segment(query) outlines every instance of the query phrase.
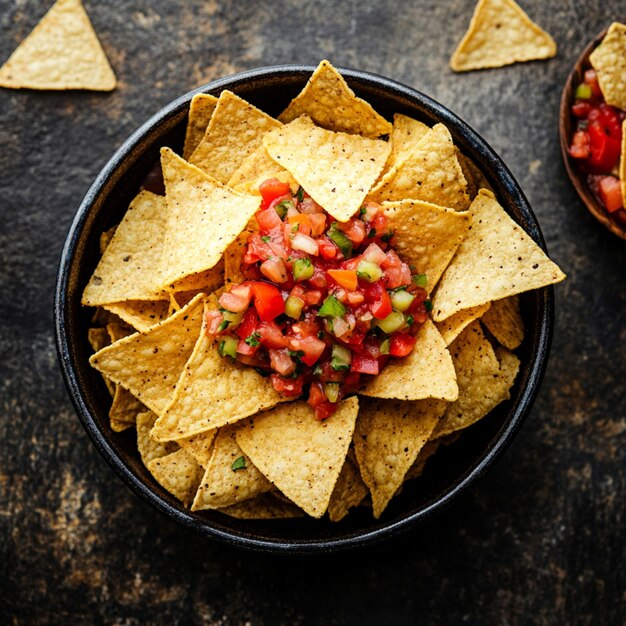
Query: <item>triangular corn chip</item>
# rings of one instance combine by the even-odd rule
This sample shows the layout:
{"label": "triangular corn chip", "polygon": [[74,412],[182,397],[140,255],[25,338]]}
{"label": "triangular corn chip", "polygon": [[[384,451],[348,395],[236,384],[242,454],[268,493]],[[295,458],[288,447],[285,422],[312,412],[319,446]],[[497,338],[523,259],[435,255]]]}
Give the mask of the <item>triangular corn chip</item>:
{"label": "triangular corn chip", "polygon": [[522,343],[524,336],[524,325],[520,309],[519,296],[513,296],[492,302],[488,311],[482,316],[481,321],[498,342],[510,350],[515,350]]}
{"label": "triangular corn chip", "polygon": [[150,409],[158,414],[164,411],[170,401],[180,375],[195,346],[201,327],[204,302],[204,297],[201,293],[185,307],[166,320],[152,327],[144,333],[137,333],[123,339],[93,355],[89,360],[92,366],[115,382],[127,389]]}
{"label": "triangular corn chip", "polygon": [[[110,338],[105,328],[90,328],[88,331],[88,341],[94,353],[97,352],[110,344]],[[113,398],[115,391],[115,384],[103,375],[103,379],[110,394]]]}
{"label": "triangular corn chip", "polygon": [[189,110],[183,152],[183,158],[187,161],[203,138],[210,122],[211,117],[217,105],[218,98],[212,95],[206,94],[197,94],[191,99]]}
{"label": "triangular corn chip", "polygon": [[437,328],[441,334],[447,347],[450,345],[472,321],[481,317],[489,310],[491,303],[481,305],[460,311],[441,322],[436,323]]}
{"label": "triangular corn chip", "polygon": [[234,94],[226,90],[221,93],[205,135],[189,158],[192,164],[222,183],[226,183],[247,156],[254,152],[261,144],[262,136],[269,130],[282,126],[281,123]]}
{"label": "triangular corn chip", "polygon": [[588,59],[597,73],[600,86],[605,100],[608,104],[626,110],[626,25],[618,22],[613,22],[602,42],[592,53]]}
{"label": "triangular corn chip", "polygon": [[348,454],[338,478],[328,506],[328,510],[330,521],[335,522],[339,521],[347,515],[350,509],[360,504],[368,494],[368,489],[362,478],[358,467],[356,463],[356,459],[352,460],[350,454]]}
{"label": "triangular corn chip", "polygon": [[241,192],[253,195],[260,195],[259,185],[266,180],[272,178],[276,178],[282,182],[287,182],[292,186],[292,190],[295,192],[298,186],[292,175],[280,165],[272,159],[263,145],[261,144],[253,153],[246,157],[230,178],[227,184]]}
{"label": "triangular corn chip", "polygon": [[467,182],[463,174],[449,130],[442,124],[437,124],[428,131],[415,146],[411,152],[407,154],[388,171],[370,192],[370,197],[377,202],[403,200],[408,199],[421,200],[458,210],[466,210],[470,203],[467,188]]}
{"label": "triangular corn chip", "polygon": [[557,47],[552,37],[533,22],[529,18],[514,0],[480,0],[476,7],[468,30],[459,44],[450,61],[450,67],[457,72],[477,69],[499,67],[517,62],[549,58],[556,55]]}
{"label": "triangular corn chip", "polygon": [[153,459],[148,464],[148,468],[157,482],[186,506],[190,504],[196,492],[202,476],[202,469],[193,456],[183,449],[181,449],[166,456]]}
{"label": "triangular corn chip", "polygon": [[0,87],[52,90],[83,89],[101,91],[112,91],[116,85],[116,79],[89,19],[80,0],[58,0],[0,69]]}
{"label": "triangular corn chip", "polygon": [[433,319],[441,321],[461,310],[555,283],[559,282],[566,277],[524,230],[511,219],[489,191],[482,189],[473,201],[470,209],[473,216],[472,228],[441,278],[433,299]]}
{"label": "triangular corn chip", "polygon": [[150,432],[157,418],[156,414],[151,411],[146,411],[138,414],[136,419],[137,441],[137,447],[144,465],[147,466],[154,459],[162,457],[178,450],[178,446],[176,442],[158,442],[150,436]]}
{"label": "triangular corn chip", "polygon": [[293,503],[281,500],[273,493],[266,493],[231,506],[219,509],[220,512],[237,519],[283,519],[300,517],[304,517],[304,512]]}
{"label": "triangular corn chip", "polygon": [[405,475],[414,462],[419,452],[430,437],[446,407],[447,402],[439,400],[423,400],[416,402],[408,402],[397,400],[362,400],[356,424],[354,438],[356,454],[362,477],[371,492],[374,517],[378,519],[393,496],[403,483]]}
{"label": "triangular corn chip", "polygon": [[290,172],[296,180],[318,204],[339,221],[346,222],[359,210],[369,190],[382,170],[391,148],[387,142],[366,138],[361,136],[324,130],[312,124],[309,118],[302,117],[281,128],[268,132],[263,139],[263,144],[272,158]]}
{"label": "triangular corn chip", "polygon": [[390,137],[391,151],[385,167],[386,170],[391,169],[395,164],[404,159],[407,155],[411,153],[415,147],[423,137],[430,129],[429,126],[424,123],[404,115],[396,113],[394,116],[393,128]]}
{"label": "triangular corn chip", "polygon": [[410,467],[405,476],[405,481],[417,478],[422,475],[424,469],[427,461],[435,454],[441,444],[441,439],[429,440],[421,449],[416,458],[412,466]]}
{"label": "triangular corn chip", "polygon": [[101,233],[99,241],[99,246],[101,256],[108,246],[114,235],[117,228],[116,225]]}
{"label": "triangular corn chip", "polygon": [[359,393],[371,397],[407,400],[417,400],[432,398],[453,401],[459,396],[455,372],[451,357],[440,334],[432,321],[427,320],[419,330],[413,350],[408,356],[401,359],[391,359],[380,373],[369,382]]}
{"label": "triangular corn chip", "polygon": [[[175,154],[168,148],[162,148],[161,159],[166,190],[166,198],[169,216],[161,265],[164,277],[164,286],[172,285],[188,277],[208,270],[217,265],[229,244],[236,239],[260,205],[260,198],[237,193],[204,173]],[[190,289],[189,283],[184,283],[182,289]]]}
{"label": "triangular corn chip", "polygon": [[325,512],[344,462],[353,433],[358,409],[358,401],[355,396],[341,402],[333,415],[322,421],[316,419],[310,406],[302,401],[285,404],[250,419],[248,423],[236,432],[237,442],[260,471],[285,495],[308,514],[316,518],[321,517]]}
{"label": "triangular corn chip", "polygon": [[134,300],[127,300],[129,301],[117,302],[103,305],[103,309],[115,315],[138,331],[143,332],[147,331],[150,327],[162,321],[168,317],[169,311],[169,302],[165,300],[150,301]]}
{"label": "triangular corn chip", "polygon": [[213,444],[217,431],[211,430],[190,437],[177,439],[176,443],[189,452],[204,469],[209,464],[213,449]]}
{"label": "triangular corn chip", "polygon": [[307,115],[319,126],[328,130],[360,135],[371,138],[376,138],[391,132],[391,124],[376,112],[369,103],[357,97],[339,73],[328,61],[324,60],[318,66],[302,91],[279,117],[280,122],[287,123],[303,115]]}

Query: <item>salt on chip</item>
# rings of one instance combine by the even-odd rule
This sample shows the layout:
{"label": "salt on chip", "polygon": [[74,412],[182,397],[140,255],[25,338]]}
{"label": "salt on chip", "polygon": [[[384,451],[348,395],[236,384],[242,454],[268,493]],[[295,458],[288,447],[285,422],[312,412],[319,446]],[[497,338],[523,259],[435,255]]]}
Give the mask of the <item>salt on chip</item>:
{"label": "salt on chip", "polygon": [[237,193],[182,159],[168,148],[161,148],[161,158],[168,211],[168,221],[161,264],[165,288],[186,278],[211,269],[217,265],[229,244],[236,239],[260,205],[260,198]]}
{"label": "salt on chip", "polygon": [[236,504],[218,510],[218,511],[236,519],[282,519],[304,517],[304,512],[293,503],[284,501],[276,497],[275,493],[266,493]]}
{"label": "salt on chip", "polygon": [[433,319],[440,322],[461,310],[555,283],[559,282],[566,277],[525,231],[511,219],[490,192],[481,189],[470,207],[473,218],[471,230],[458,249],[455,256],[441,278],[433,299]]}
{"label": "salt on chip", "polygon": [[467,184],[457,157],[456,149],[449,131],[443,124],[437,124],[428,131],[413,148],[387,172],[370,192],[370,198],[378,202],[402,200],[409,198],[415,200],[422,200],[458,210],[466,210],[470,203],[467,191]]}
{"label": "salt on chip", "polygon": [[288,123],[303,115],[307,115],[319,126],[329,130],[375,138],[390,133],[392,129],[391,124],[376,112],[369,103],[357,97],[341,75],[327,60],[323,60],[316,69],[302,91],[278,117],[281,122]]}
{"label": "salt on chip", "polygon": [[112,91],[116,85],[116,79],[87,14],[80,0],[58,0],[29,35],[22,42],[0,69],[0,87],[52,90],[80,89],[102,91]]}
{"label": "salt on chip", "polygon": [[460,311],[443,321],[436,324],[436,325],[444,340],[446,347],[450,345],[473,320],[483,317],[486,312],[490,309],[491,303],[481,305]]}
{"label": "salt on chip", "polygon": [[302,117],[281,128],[268,132],[263,139],[263,144],[272,158],[291,173],[295,179],[317,203],[340,222],[346,222],[360,209],[368,192],[382,170],[391,148],[387,142],[323,129],[312,124],[309,118]]}
{"label": "salt on chip", "polygon": [[147,467],[157,482],[186,506],[190,504],[196,492],[202,476],[202,469],[191,454],[181,449],[168,455],[151,460]]}
{"label": "salt on chip", "polygon": [[116,316],[131,326],[138,331],[145,332],[154,325],[166,319],[169,314],[169,301],[163,300],[152,301],[132,300],[117,302],[103,305],[103,309]]}
{"label": "salt on chip", "polygon": [[116,229],[83,293],[82,305],[95,306],[129,300],[166,300],[168,296],[160,294],[162,281],[160,265],[167,221],[167,208],[165,198],[147,191],[141,191],[131,203],[123,219]]}
{"label": "salt on chip", "polygon": [[183,159],[188,160],[191,155],[204,137],[212,115],[218,102],[218,98],[209,94],[196,94],[192,99],[190,103],[185,137],[183,151]]}
{"label": "salt on chip", "polygon": [[393,359],[388,362],[383,370],[369,382],[365,386],[359,393],[370,397],[405,400],[419,400],[431,398],[453,401],[458,398],[458,388],[452,359],[439,332],[432,321],[428,319],[418,331],[414,348],[408,356],[401,359]]}
{"label": "salt on chip", "polygon": [[447,402],[439,400],[423,400],[416,402],[407,402],[399,400],[370,400],[362,401],[355,429],[354,440],[356,454],[361,474],[371,493],[374,517],[378,519],[394,495],[403,483],[405,475],[414,462],[420,451],[429,439],[446,407]]}
{"label": "salt on chip", "polygon": [[157,418],[156,414],[148,410],[138,414],[136,420],[137,444],[138,450],[143,463],[147,467],[150,462],[154,459],[163,457],[176,451],[180,448],[176,442],[158,442],[150,436],[150,432]]}
{"label": "salt on chip", "polygon": [[413,273],[427,275],[427,292],[431,292],[453,257],[457,249],[467,234],[471,225],[472,216],[468,211],[460,212],[423,201],[415,200],[402,200],[395,202],[386,202],[382,204],[384,213],[390,221],[391,228],[394,232],[393,245],[395,250],[402,259],[412,267]]}
{"label": "salt on chip", "polygon": [[517,62],[551,58],[556,55],[557,47],[551,36],[532,21],[514,0],[480,0],[476,7],[469,27],[450,60],[450,67],[457,72],[479,69],[499,67]]}
{"label": "salt on chip", "polygon": [[250,419],[247,424],[237,431],[237,442],[259,470],[286,496],[312,517],[320,518],[327,510],[331,496],[344,462],[353,433],[359,405],[357,397],[352,397],[339,403],[336,412],[324,421],[317,420],[310,406],[302,401],[284,404]]}
{"label": "salt on chip", "polygon": [[128,390],[151,410],[158,414],[162,413],[169,403],[176,384],[195,345],[201,328],[204,303],[204,297],[202,293],[174,315],[162,322],[150,328],[144,333],[137,333],[116,342],[91,356],[90,363],[93,367]]}
{"label": "salt on chip", "polygon": [[331,522],[338,522],[348,514],[350,509],[359,505],[364,500],[368,493],[368,489],[362,478],[357,464],[356,459],[352,459],[350,454],[348,454],[333,490],[328,507],[329,518]]}
{"label": "salt on chip", "polygon": [[220,428],[214,443],[211,459],[204,475],[192,506],[192,510],[212,509],[227,507],[272,490],[273,486],[258,470],[240,448],[235,438],[237,426]]}
{"label": "salt on chip", "polygon": [[602,42],[591,54],[589,58],[590,63],[597,72],[598,80],[602,93],[607,104],[626,110],[626,25],[614,21],[610,27]]}
{"label": "salt on chip", "polygon": [[402,160],[410,153],[423,137],[430,129],[428,125],[411,117],[396,113],[394,116],[393,128],[390,137],[391,151],[385,166],[387,170],[394,166],[398,162]]}
{"label": "salt on chip", "polygon": [[521,314],[519,300],[519,296],[516,295],[492,302],[488,311],[482,316],[481,321],[498,342],[510,350],[515,350],[522,343],[524,336],[524,323]]}
{"label": "salt on chip", "polygon": [[189,452],[204,469],[208,466],[213,450],[213,444],[217,431],[211,430],[189,437],[177,439],[176,443]]}
{"label": "salt on chip", "polygon": [[205,135],[189,158],[189,162],[225,185],[246,157],[254,152],[261,144],[262,137],[267,131],[281,126],[281,123],[228,90],[221,93]]}

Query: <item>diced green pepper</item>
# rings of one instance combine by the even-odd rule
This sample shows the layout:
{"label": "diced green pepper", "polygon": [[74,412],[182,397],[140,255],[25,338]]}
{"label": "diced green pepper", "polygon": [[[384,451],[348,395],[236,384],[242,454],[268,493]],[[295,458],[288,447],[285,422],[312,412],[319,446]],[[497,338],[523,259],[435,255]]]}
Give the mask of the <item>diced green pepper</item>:
{"label": "diced green pepper", "polygon": [[389,354],[390,350],[390,338],[386,338],[381,342],[380,347],[380,354]]}
{"label": "diced green pepper", "polygon": [[428,284],[427,277],[425,274],[418,274],[413,276],[412,275],[412,280],[415,285],[421,287],[425,288]]}
{"label": "diced green pepper", "polygon": [[350,349],[335,343],[332,348],[331,365],[332,369],[339,371],[340,370],[349,370],[352,359],[352,355]]}
{"label": "diced green pepper", "polygon": [[334,223],[327,232],[327,237],[337,245],[346,259],[351,258],[353,250],[353,246],[351,240],[341,231],[336,228]]}
{"label": "diced green pepper", "polygon": [[324,389],[324,393],[327,399],[332,403],[336,403],[339,399],[340,383],[336,382],[327,382],[323,384]]}
{"label": "diced green pepper", "polygon": [[399,290],[391,293],[390,296],[392,308],[397,311],[404,312],[409,309],[409,308],[415,299],[416,296],[405,290]]}
{"label": "diced green pepper", "polygon": [[383,275],[383,271],[378,264],[362,259],[359,263],[356,270],[358,277],[368,282],[373,283],[380,279]]}
{"label": "diced green pepper", "polygon": [[240,312],[236,313],[228,311],[224,311],[223,314],[224,321],[228,322],[230,328],[234,328],[240,324],[244,316],[244,312]]}
{"label": "diced green pepper", "polygon": [[583,83],[578,85],[575,91],[575,99],[587,100],[592,97],[592,90],[591,86]]}
{"label": "diced green pepper", "polygon": [[346,314],[346,307],[333,295],[329,295],[324,302],[320,308],[318,312],[318,316],[323,317],[329,318],[342,317]]}
{"label": "diced green pepper", "polygon": [[285,216],[290,208],[296,208],[291,200],[283,200],[274,207],[277,213],[282,220]]}
{"label": "diced green pepper", "polygon": [[306,280],[312,277],[315,270],[313,265],[309,258],[301,258],[295,260],[292,267],[292,271],[295,281],[301,281]]}
{"label": "diced green pepper", "polygon": [[232,337],[223,337],[218,346],[218,351],[221,356],[224,357],[228,356],[232,358],[236,358],[237,340]]}
{"label": "diced green pepper", "polygon": [[380,329],[387,334],[391,334],[397,331],[403,327],[405,323],[405,318],[404,314],[398,311],[392,311],[388,316],[381,320],[376,320],[376,326]]}
{"label": "diced green pepper", "polygon": [[289,317],[295,319],[299,319],[304,306],[304,302],[302,299],[295,296],[289,296],[285,302],[285,314]]}

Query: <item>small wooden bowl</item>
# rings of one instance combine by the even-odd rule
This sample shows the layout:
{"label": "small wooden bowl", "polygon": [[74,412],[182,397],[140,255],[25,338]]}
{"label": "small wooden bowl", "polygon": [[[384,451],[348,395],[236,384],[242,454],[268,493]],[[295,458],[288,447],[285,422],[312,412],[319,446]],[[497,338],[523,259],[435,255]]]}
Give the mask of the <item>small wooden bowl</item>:
{"label": "small wooden bowl", "polygon": [[579,171],[568,152],[568,149],[572,135],[572,116],[570,108],[574,101],[574,94],[576,87],[583,80],[585,69],[590,68],[589,56],[601,42],[607,32],[606,28],[590,42],[577,60],[564,86],[560,106],[560,139],[562,156],[568,174],[577,192],[589,211],[603,226],[622,239],[626,239],[626,225],[622,224],[616,220],[611,218],[604,207],[599,202],[587,183],[586,176]]}

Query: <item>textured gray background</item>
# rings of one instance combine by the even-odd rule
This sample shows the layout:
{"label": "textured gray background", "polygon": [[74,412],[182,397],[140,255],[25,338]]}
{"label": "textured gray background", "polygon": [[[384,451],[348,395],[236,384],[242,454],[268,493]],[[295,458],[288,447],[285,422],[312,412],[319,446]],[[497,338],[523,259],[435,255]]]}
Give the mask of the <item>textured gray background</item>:
{"label": "textured gray background", "polygon": [[[600,227],[584,210],[565,176],[557,140],[558,105],[562,83],[584,43],[626,9],[623,0],[556,1],[522,0],[523,8],[554,36],[560,49],[556,59],[455,76],[446,65],[470,18],[474,0],[260,1],[86,0],[85,4],[120,82],[113,94],[0,92],[0,624],[211,624],[215,625],[344,624],[622,624],[626,618],[625,479],[626,443],[624,277],[626,244]],[[503,157],[523,187],[539,219],[551,253],[570,278],[556,289],[557,325],[550,366],[535,408],[513,447],[485,480],[438,519],[392,543],[361,552],[316,559],[274,558],[240,552],[193,537],[156,513],[124,487],[92,447],[73,412],[58,370],[52,332],[52,291],[58,256],[75,209],[100,168],[129,133],[171,99],[206,81],[247,68],[291,62],[314,64],[326,56],[334,63],[387,75],[432,95],[468,121]],[[5,59],[51,4],[50,0],[0,0],[0,61]]]}

